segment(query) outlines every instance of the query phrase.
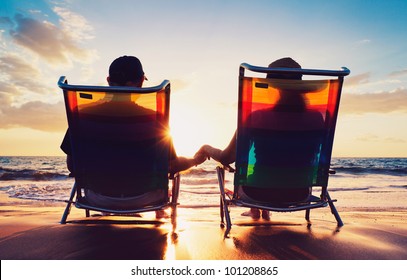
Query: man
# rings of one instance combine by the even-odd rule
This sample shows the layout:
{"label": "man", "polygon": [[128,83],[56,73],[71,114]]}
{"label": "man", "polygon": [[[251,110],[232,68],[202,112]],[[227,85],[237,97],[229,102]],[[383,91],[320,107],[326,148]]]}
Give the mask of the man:
{"label": "man", "polygon": [[[146,78],[140,60],[133,56],[123,56],[114,60],[109,67],[109,75],[107,79],[109,86],[117,86],[142,87],[143,83]],[[88,200],[93,203],[118,208],[124,208],[138,205],[142,205],[152,203],[164,195],[162,190],[153,191],[128,198],[122,199],[115,197],[103,195],[92,190],[87,190],[86,196]],[[104,112],[109,111],[122,113],[127,110],[130,112],[140,111],[144,114],[148,113],[149,109],[137,105],[133,102],[123,99],[122,102],[103,102],[94,106],[90,106],[82,109],[82,112],[95,113],[98,109]],[[171,140],[170,155],[170,170],[167,171],[172,174],[200,164],[205,161],[205,155],[198,153],[192,158],[178,157],[175,152],[174,148]],[[75,177],[71,156],[72,154],[70,139],[68,130],[61,145],[61,149],[67,154],[67,164],[68,168]],[[159,218],[163,216],[163,211],[157,211],[155,215]],[[153,131],[157,128],[147,128]],[[120,108],[116,106],[120,103]]]}

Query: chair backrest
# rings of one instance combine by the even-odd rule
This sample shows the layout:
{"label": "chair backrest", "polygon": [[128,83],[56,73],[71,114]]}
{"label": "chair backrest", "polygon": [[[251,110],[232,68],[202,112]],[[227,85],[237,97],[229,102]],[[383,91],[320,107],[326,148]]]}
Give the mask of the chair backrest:
{"label": "chair backrest", "polygon": [[171,142],[168,132],[170,93],[170,83],[166,79],[159,86],[146,88],[68,85],[65,77],[61,77],[58,84],[63,90],[70,135],[75,180],[81,188],[87,188],[102,194],[118,197],[123,197],[135,195],[158,189],[168,189],[168,170]]}
{"label": "chair backrest", "polygon": [[[253,66],[245,63],[240,65],[239,86],[239,98],[237,136],[235,187],[244,186],[263,188],[292,188],[318,186],[327,187],[332,148],[341,92],[344,77],[350,73],[345,67],[338,71],[283,68],[269,68]],[[245,76],[245,70],[262,73],[311,75],[326,76],[336,76],[336,78],[327,78],[316,80],[299,80],[273,79],[250,77]]]}

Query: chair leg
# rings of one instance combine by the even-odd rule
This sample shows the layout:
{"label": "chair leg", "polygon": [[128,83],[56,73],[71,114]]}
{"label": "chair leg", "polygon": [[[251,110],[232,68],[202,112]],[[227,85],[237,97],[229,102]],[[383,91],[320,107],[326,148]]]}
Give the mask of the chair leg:
{"label": "chair leg", "polygon": [[90,217],[90,210],[89,209],[85,209],[85,214],[87,218]]}
{"label": "chair leg", "polygon": [[232,226],[230,214],[228,207],[228,205],[225,201],[224,203],[224,208],[223,206],[225,216],[226,224],[226,229],[224,235],[225,239],[228,236]]}
{"label": "chair leg", "polygon": [[224,192],[223,190],[223,195],[221,195],[221,210],[220,208],[221,214],[221,226],[224,227],[225,227],[225,220],[226,222],[226,229],[224,235],[225,239],[227,237],[231,229],[232,225],[228,203],[225,196]]}
{"label": "chair leg", "polygon": [[306,209],[305,218],[308,223],[310,223],[310,209]]}
{"label": "chair leg", "polygon": [[173,204],[177,204],[178,199],[179,195],[180,181],[180,174],[175,174],[173,179],[172,180],[172,190],[171,203]]}
{"label": "chair leg", "polygon": [[70,212],[71,206],[73,202],[74,196],[75,198],[77,188],[76,187],[76,183],[75,183],[71,191],[70,197],[68,201],[67,200],[67,205],[65,209],[62,217],[60,223],[62,224],[66,224],[67,218]]}
{"label": "chair leg", "polygon": [[217,170],[218,180],[221,196],[221,221],[224,225],[224,222],[223,217],[225,217],[226,223],[226,229],[224,235],[225,239],[227,237],[231,229],[232,224],[231,222],[230,213],[228,207],[228,203],[226,197],[224,185],[224,169],[217,166]]}
{"label": "chair leg", "polygon": [[222,228],[225,227],[224,218],[225,214],[224,216],[223,204],[223,200],[221,196],[220,197],[220,211],[221,223],[220,225]]}
{"label": "chair leg", "polygon": [[176,174],[172,181],[172,188],[171,207],[171,223],[173,228],[173,232],[175,232],[177,224],[177,203],[179,194],[180,180],[180,174]]}
{"label": "chair leg", "polygon": [[342,227],[344,224],[333,202],[328,192],[326,193],[328,201],[331,211],[331,212],[334,216],[337,222],[337,225],[338,227]]}
{"label": "chair leg", "polygon": [[171,218],[172,232],[175,232],[177,227],[177,206],[178,205],[175,204],[171,205]]}

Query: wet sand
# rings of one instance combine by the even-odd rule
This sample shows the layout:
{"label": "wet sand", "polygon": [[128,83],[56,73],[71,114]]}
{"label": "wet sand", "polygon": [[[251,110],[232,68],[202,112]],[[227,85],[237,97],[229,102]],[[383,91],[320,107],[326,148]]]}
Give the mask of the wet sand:
{"label": "wet sand", "polygon": [[97,215],[85,218],[84,211],[73,207],[66,225],[58,224],[64,208],[62,203],[56,204],[17,199],[11,199],[4,195],[0,195],[0,259],[5,260],[127,260],[286,260],[407,260],[407,211],[403,209],[338,209],[345,224],[342,228],[337,228],[335,220],[328,208],[319,209],[311,211],[312,226],[308,226],[304,218],[304,212],[282,213],[273,213],[270,221],[254,221],[247,217],[239,216],[246,208],[231,208],[233,225],[229,238],[223,238],[224,231],[219,224],[219,209],[214,207],[178,208],[176,225],[171,224],[171,219],[155,220],[154,213],[145,213],[142,218],[126,217],[109,217]]}

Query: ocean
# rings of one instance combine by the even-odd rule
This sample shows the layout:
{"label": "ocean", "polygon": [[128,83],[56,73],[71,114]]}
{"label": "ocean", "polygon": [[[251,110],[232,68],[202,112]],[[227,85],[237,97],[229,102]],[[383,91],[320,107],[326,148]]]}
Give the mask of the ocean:
{"label": "ocean", "polygon": [[[402,210],[407,208],[407,158],[332,158],[331,167],[337,174],[329,176],[329,190],[332,198],[338,199],[337,208],[350,208],[357,210],[381,211],[387,209],[391,210],[398,209]],[[55,203],[61,203],[68,199],[74,180],[70,177],[66,167],[65,157],[14,157],[2,156],[0,160],[0,192],[5,193],[8,197]],[[215,169],[217,164],[212,159],[181,174],[181,180],[180,207],[188,208],[209,207],[219,207],[219,191]],[[226,173],[226,183],[231,189],[233,184],[233,174]]]}

